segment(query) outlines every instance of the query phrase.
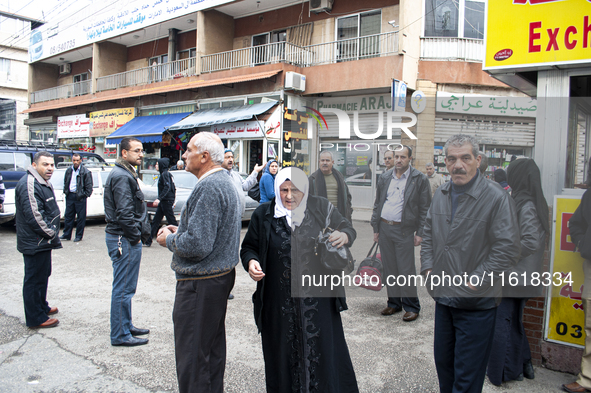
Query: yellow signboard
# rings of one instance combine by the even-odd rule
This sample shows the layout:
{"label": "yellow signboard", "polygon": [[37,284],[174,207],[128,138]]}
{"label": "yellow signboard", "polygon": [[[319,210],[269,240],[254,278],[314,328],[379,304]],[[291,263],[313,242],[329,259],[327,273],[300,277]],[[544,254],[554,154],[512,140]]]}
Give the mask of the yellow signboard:
{"label": "yellow signboard", "polygon": [[90,136],[95,137],[108,136],[135,117],[135,108],[123,108],[119,109],[115,109],[92,112],[89,114],[90,126]]}
{"label": "yellow signboard", "polygon": [[[577,346],[584,346],[585,342],[584,321],[584,312],[581,298],[584,280],[583,269],[583,260],[578,252],[575,252],[575,246],[570,237],[568,222],[580,203],[580,197],[555,196],[554,205],[554,222],[551,265],[550,270],[552,274],[559,272],[565,281],[572,280],[572,284],[565,283],[560,286],[549,286],[549,292],[546,332],[546,338],[550,341],[565,343]],[[566,276],[570,273],[570,277]]]}
{"label": "yellow signboard", "polygon": [[508,68],[520,68],[564,64],[591,63],[591,3],[587,0],[487,0],[486,40],[486,51],[483,69],[490,70]]}

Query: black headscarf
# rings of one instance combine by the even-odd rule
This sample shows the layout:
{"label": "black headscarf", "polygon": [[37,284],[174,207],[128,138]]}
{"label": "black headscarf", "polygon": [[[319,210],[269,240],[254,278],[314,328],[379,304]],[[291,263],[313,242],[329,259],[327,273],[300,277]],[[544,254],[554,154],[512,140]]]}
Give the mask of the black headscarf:
{"label": "black headscarf", "polygon": [[507,182],[507,176],[505,170],[501,169],[496,169],[494,172],[494,178],[495,182],[499,183],[503,182]]}
{"label": "black headscarf", "polygon": [[548,205],[542,191],[540,171],[533,159],[525,158],[521,159],[517,159],[508,166],[507,171],[508,183],[512,189],[512,196],[514,199],[519,212],[527,201],[531,201],[535,206],[538,217],[547,234],[549,231],[549,212]]}

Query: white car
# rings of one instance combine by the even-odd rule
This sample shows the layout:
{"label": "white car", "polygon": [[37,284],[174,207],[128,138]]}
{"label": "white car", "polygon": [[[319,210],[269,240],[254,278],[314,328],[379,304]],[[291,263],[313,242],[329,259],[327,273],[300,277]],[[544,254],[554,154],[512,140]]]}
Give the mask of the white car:
{"label": "white car", "polygon": [[[104,217],[104,205],[103,201],[104,189],[104,185],[110,172],[113,167],[86,167],[91,172],[93,181],[93,193],[87,200],[87,218],[99,218]],[[64,183],[65,169],[56,169],[50,179],[51,184],[53,185],[57,203],[60,210],[62,220],[64,219],[65,211],[65,194],[63,193]]]}
{"label": "white car", "polygon": [[2,224],[14,220],[15,216],[15,188],[5,189],[5,199],[2,207],[0,210],[0,224]]}

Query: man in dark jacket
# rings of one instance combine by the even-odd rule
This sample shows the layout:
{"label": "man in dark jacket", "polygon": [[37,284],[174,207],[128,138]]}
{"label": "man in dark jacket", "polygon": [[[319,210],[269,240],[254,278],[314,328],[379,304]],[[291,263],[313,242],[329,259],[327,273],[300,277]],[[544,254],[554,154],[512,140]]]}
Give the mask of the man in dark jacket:
{"label": "man in dark jacket", "polygon": [[133,166],[141,165],[144,153],[141,141],[134,138],[124,138],[121,142],[121,155],[118,159],[105,184],[104,197],[105,218],[107,223],[105,230],[108,253],[112,260],[114,274],[111,305],[111,344],[115,346],[133,346],[147,344],[149,340],[134,336],[149,334],[149,330],[133,327],[131,311],[131,300],[136,290],[142,251],[141,237],[149,233],[149,225],[145,223],[146,207],[143,194],[139,186],[137,173]]}
{"label": "man in dark jacket", "polygon": [[379,177],[371,222],[374,234],[374,241],[379,241],[384,269],[385,277],[391,277],[395,280],[399,275],[406,277],[406,285],[391,284],[386,281],[388,297],[387,307],[380,313],[383,315],[390,315],[405,310],[403,320],[409,322],[417,319],[420,311],[420,304],[417,294],[416,285],[409,284],[409,278],[416,275],[414,247],[421,244],[423,227],[431,199],[431,189],[429,181],[426,175],[411,166],[412,150],[408,145],[394,152],[394,168],[385,172]]}
{"label": "man in dark jacket", "polygon": [[[584,261],[583,260],[584,283],[582,295],[582,300],[584,308],[585,320],[585,333],[587,338],[585,343],[585,347],[581,361],[581,370],[576,381],[569,384],[563,384],[562,387],[566,392],[585,392],[591,390],[591,347],[589,339],[591,338],[591,233],[589,226],[591,222],[591,191],[589,188],[583,195],[580,204],[568,223],[572,240]],[[589,162],[586,184],[591,185],[591,159]]]}
{"label": "man in dark jacket", "polygon": [[59,320],[48,316],[58,313],[57,307],[50,307],[46,299],[48,279],[51,274],[51,251],[62,247],[59,237],[60,213],[52,186],[49,182],[54,170],[54,158],[50,153],[42,151],[35,154],[33,164],[27,169],[27,174],[20,179],[15,190],[17,241],[17,250],[23,254],[25,266],[25,273],[23,291],[26,325],[30,327],[43,328],[58,326]]}
{"label": "man in dark jacket", "polygon": [[89,170],[82,165],[80,155],[76,153],[72,155],[72,161],[73,165],[66,170],[64,177],[64,186],[63,191],[66,196],[66,208],[63,233],[60,240],[70,240],[73,230],[74,220],[77,215],[75,243],[82,240],[86,221],[87,199],[93,193],[93,184],[92,175]]}
{"label": "man in dark jacket", "polygon": [[314,195],[321,196],[328,199],[337,209],[341,214],[345,218],[352,222],[352,206],[351,195],[347,186],[344,180],[344,176],[338,171],[333,169],[334,161],[331,151],[324,151],[320,154],[319,169],[310,176],[309,194]]}
{"label": "man in dark jacket", "polygon": [[165,215],[169,225],[179,226],[175,217],[173,209],[175,198],[176,189],[173,178],[169,170],[170,158],[162,158],[158,160],[157,166],[160,173],[158,181],[158,198],[153,202],[157,207],[157,208],[151,227],[151,233],[150,238],[146,241],[145,245],[149,247],[152,243],[152,239],[156,237],[162,221],[162,219]]}
{"label": "man in dark jacket", "polygon": [[509,194],[496,184],[479,175],[478,143],[474,137],[459,134],[451,137],[444,145],[445,161],[452,180],[440,186],[436,191],[424,225],[421,253],[421,272],[427,276],[427,289],[436,301],[434,345],[434,354],[441,392],[481,392],[492,345],[497,307],[501,301],[502,289],[501,282],[492,279],[515,266],[520,253],[520,233],[515,204]]}

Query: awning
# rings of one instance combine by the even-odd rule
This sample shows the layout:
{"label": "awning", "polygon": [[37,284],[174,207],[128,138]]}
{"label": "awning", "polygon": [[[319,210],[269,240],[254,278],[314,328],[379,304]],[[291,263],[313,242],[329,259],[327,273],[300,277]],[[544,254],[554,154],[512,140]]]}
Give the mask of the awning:
{"label": "awning", "polygon": [[168,130],[178,130],[209,126],[218,124],[235,122],[250,119],[261,114],[266,112],[278,103],[276,100],[270,102],[260,103],[256,104],[222,108],[217,108],[197,111],[190,116],[169,127]]}
{"label": "awning", "polygon": [[153,142],[162,142],[162,135],[169,126],[178,122],[192,113],[191,112],[184,113],[161,115],[136,117],[128,122],[116,131],[109,135],[106,139],[106,144],[119,144],[124,137],[135,137],[144,143]]}

